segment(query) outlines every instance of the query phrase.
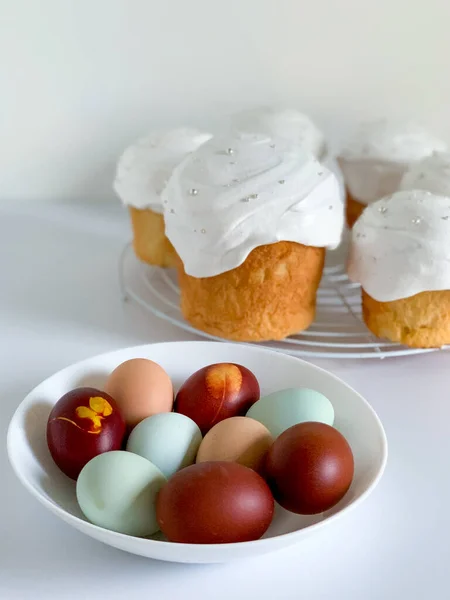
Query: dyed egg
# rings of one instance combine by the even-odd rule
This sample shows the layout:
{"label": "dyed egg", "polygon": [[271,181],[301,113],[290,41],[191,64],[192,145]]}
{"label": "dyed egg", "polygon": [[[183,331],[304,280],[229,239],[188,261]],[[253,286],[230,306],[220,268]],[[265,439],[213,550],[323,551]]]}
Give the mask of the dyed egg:
{"label": "dyed egg", "polygon": [[331,508],[342,499],[350,487],[354,473],[354,460],[350,446],[341,433],[331,426],[321,423],[308,422],[296,425],[285,431],[273,444],[267,455],[265,470],[265,475],[276,500],[286,509],[295,513],[307,515],[321,513]]}
{"label": "dyed egg", "polygon": [[258,381],[251,371],[240,365],[228,363],[218,363],[203,368],[194,373],[183,385],[176,396],[175,405],[175,411],[189,417],[197,423],[201,430],[203,435],[217,423],[225,419],[235,416],[243,416],[260,397],[260,391]]}
{"label": "dyed egg", "polygon": [[157,517],[160,528],[171,542],[205,544],[241,542],[259,539],[270,525],[274,510],[274,500],[268,485],[256,472],[236,463],[228,462],[208,462],[190,466],[176,473],[162,489],[157,498]]}
{"label": "dyed egg", "polygon": [[150,360],[142,358],[135,358],[127,361],[118,366],[110,375],[105,386],[105,390],[114,397],[124,417],[129,431],[142,420],[154,414],[172,411],[173,405],[173,388],[172,383],[168,375],[161,366]]}
{"label": "dyed egg", "polygon": [[113,451],[98,456],[90,461],[82,470],[77,480],[76,491],[77,500],[81,510],[87,519],[95,525],[114,531],[134,536],[148,536],[158,531],[155,508],[157,495],[159,491],[166,482],[165,478],[156,466],[141,456],[123,451]]}
{"label": "dyed egg", "polygon": [[77,478],[82,468],[93,458],[102,453],[121,448],[125,433],[125,422],[113,398],[107,394],[94,388],[81,387],[66,393],[54,406],[49,416],[47,427],[47,442],[52,458],[60,469],[69,477],[73,479]]}
{"label": "dyed egg", "polygon": [[208,432],[200,445],[197,456],[196,463],[211,461],[232,461],[261,472],[266,453],[274,441],[266,427],[259,422],[247,417],[233,417],[218,423]]}
{"label": "dyed egg", "polygon": [[200,430],[194,421],[184,415],[173,413],[162,413],[146,418],[135,427],[129,437],[127,444],[127,450],[140,455],[149,460],[158,467],[165,476],[169,477],[179,470],[195,462],[196,455],[202,439]]}
{"label": "dyed egg", "polygon": [[299,423],[313,421],[333,425],[334,421],[334,408],[330,401],[321,393],[308,388],[289,388],[265,396],[253,405],[248,412],[247,416],[257,420],[264,424],[275,438],[290,427]]}

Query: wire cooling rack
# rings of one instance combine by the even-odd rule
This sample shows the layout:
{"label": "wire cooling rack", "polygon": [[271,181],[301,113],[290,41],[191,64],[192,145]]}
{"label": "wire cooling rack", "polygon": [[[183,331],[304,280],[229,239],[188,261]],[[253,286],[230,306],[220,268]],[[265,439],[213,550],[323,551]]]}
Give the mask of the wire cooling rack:
{"label": "wire cooling rack", "polygon": [[[368,330],[362,320],[361,311],[361,297],[359,285],[350,282],[346,274],[341,253],[328,253],[327,263],[318,293],[316,319],[309,329],[278,342],[258,342],[258,345],[297,356],[315,358],[381,359],[436,351],[433,349],[414,349],[379,339]],[[120,260],[120,284],[124,300],[132,300],[144,309],[184,330],[206,338],[221,341],[225,340],[201,331],[193,327],[183,318],[179,306],[179,290],[174,271],[151,266],[138,261],[130,243],[123,250]]]}

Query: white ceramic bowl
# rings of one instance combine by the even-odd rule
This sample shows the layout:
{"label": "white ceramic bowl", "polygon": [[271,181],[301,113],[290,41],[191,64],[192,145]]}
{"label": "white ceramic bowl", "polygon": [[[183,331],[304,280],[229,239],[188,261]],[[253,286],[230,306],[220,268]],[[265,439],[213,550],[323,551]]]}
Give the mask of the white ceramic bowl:
{"label": "white ceramic bowl", "polygon": [[[135,347],[97,356],[66,368],[44,381],[27,396],[17,410],[10,423],[7,445],[10,462],[19,479],[30,493],[54,514],[82,532],[111,546],[136,554],[156,559],[177,562],[210,563],[223,562],[266,553],[298,543],[335,519],[343,517],[372,491],[382,476],[387,458],[387,441],[381,422],[372,408],[361,396],[334,375],[299,359],[258,347],[244,345],[209,342],[175,342]],[[51,408],[64,393],[83,384],[101,388],[107,376],[119,363],[134,357],[146,357],[159,363],[170,374],[176,389],[196,370],[211,363],[222,362],[240,363],[250,369],[259,380],[262,395],[287,387],[306,386],[320,391],[330,399],[335,408],[335,425],[350,443],[355,459],[355,474],[351,488],[341,502],[327,513],[310,517],[294,515],[278,507],[272,524],[262,540],[234,544],[196,545],[170,543],[157,536],[150,539],[137,538],[103,529],[86,521],[77,504],[75,493],[75,483],[60,472],[52,460],[46,444],[46,424]]]}

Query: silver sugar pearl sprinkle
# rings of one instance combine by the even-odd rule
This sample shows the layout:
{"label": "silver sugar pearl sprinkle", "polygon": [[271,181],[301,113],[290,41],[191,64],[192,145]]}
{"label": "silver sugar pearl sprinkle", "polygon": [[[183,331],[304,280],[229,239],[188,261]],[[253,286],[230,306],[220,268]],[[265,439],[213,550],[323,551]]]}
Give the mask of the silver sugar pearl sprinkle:
{"label": "silver sugar pearl sprinkle", "polygon": [[206,229],[201,229],[201,233],[204,234],[206,233]]}
{"label": "silver sugar pearl sprinkle", "polygon": [[380,206],[382,207],[378,207],[380,208],[378,209],[380,213],[385,214],[387,211],[387,207],[383,206]]}
{"label": "silver sugar pearl sprinkle", "polygon": [[420,217],[416,217],[412,219],[412,223],[416,225],[421,223],[421,219]]}
{"label": "silver sugar pearl sprinkle", "polygon": [[191,196],[195,196],[198,195],[198,190],[194,188],[190,189],[189,193]]}
{"label": "silver sugar pearl sprinkle", "polygon": [[281,180],[279,180],[278,183],[280,184],[284,184],[285,182],[285,180],[283,179]]}
{"label": "silver sugar pearl sprinkle", "polygon": [[228,148],[227,150],[227,154],[229,155],[233,155],[234,154],[234,150],[232,148]]}

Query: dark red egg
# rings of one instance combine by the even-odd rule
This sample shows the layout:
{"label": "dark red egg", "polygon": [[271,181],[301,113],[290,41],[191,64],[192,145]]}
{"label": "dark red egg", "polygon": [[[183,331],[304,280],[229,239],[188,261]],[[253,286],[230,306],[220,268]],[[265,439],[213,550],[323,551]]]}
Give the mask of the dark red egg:
{"label": "dark red egg", "polygon": [[272,521],[274,509],[274,499],[268,486],[261,476],[251,469],[237,463],[217,461],[200,463],[185,468],[174,474],[160,491],[158,495],[156,507],[157,520],[161,530],[171,542],[202,544],[228,543],[249,541],[259,539],[265,532]]}
{"label": "dark red egg", "polygon": [[251,371],[240,365],[232,363],[218,363],[203,368],[194,373],[181,387],[175,399],[175,411],[187,416],[196,422],[204,435],[217,423],[227,418],[245,415],[249,409],[260,397],[260,388],[257,380]]}
{"label": "dark red egg", "polygon": [[286,509],[294,513],[307,515],[321,513],[331,508],[342,499],[350,487],[354,473],[354,460],[351,448],[341,433],[329,425],[316,422],[307,422],[291,426],[277,438],[267,454],[264,474],[278,503]]}
{"label": "dark red egg", "polygon": [[108,451],[121,449],[122,444],[125,433],[125,422],[113,398],[107,394],[95,388],[83,387],[70,391],[60,398],[51,411],[47,425],[47,443],[53,459],[60,469],[68,476],[76,480],[81,470],[91,459],[100,454]]}

